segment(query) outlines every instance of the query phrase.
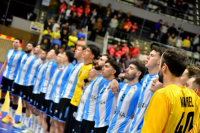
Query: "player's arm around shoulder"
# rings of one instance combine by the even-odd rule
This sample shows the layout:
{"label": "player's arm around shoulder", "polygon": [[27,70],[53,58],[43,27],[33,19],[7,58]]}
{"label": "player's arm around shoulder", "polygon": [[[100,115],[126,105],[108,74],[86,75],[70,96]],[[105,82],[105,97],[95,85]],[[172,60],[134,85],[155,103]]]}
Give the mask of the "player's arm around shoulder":
{"label": "player's arm around shoulder", "polygon": [[165,94],[162,90],[157,90],[153,95],[150,102],[145,114],[144,118],[144,122],[143,127],[141,133],[162,133],[166,125],[170,112],[170,107],[169,100]]}

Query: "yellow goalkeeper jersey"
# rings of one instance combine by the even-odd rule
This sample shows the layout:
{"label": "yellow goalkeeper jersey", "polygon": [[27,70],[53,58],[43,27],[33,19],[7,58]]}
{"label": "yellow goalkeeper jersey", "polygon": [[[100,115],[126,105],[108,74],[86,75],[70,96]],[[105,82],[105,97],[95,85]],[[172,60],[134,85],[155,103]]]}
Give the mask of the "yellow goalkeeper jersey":
{"label": "yellow goalkeeper jersey", "polygon": [[78,76],[77,84],[76,85],[74,95],[71,100],[71,104],[75,106],[78,106],[80,101],[81,96],[83,92],[81,88],[81,84],[84,79],[88,79],[89,77],[89,71],[92,67],[94,65],[90,64],[86,65],[84,64],[80,70]]}
{"label": "yellow goalkeeper jersey", "polygon": [[192,90],[182,86],[179,86],[172,84],[156,91],[153,95],[153,96],[147,109],[144,118],[144,122],[143,127],[141,133],[193,133],[198,133],[199,127],[200,115],[199,98],[197,94]]}

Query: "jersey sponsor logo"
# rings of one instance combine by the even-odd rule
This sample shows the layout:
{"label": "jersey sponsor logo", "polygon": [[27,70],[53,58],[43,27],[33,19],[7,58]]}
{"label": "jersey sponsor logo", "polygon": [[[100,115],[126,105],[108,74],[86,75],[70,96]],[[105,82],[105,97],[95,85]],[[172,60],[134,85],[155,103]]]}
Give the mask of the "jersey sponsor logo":
{"label": "jersey sponsor logo", "polygon": [[89,97],[93,100],[96,100],[97,98],[97,96],[93,95],[92,95]]}
{"label": "jersey sponsor logo", "polygon": [[82,98],[80,101],[81,104],[84,104],[85,102]]}
{"label": "jersey sponsor logo", "polygon": [[145,103],[139,102],[138,104],[138,108],[145,108],[147,104]]}
{"label": "jersey sponsor logo", "polygon": [[118,110],[117,112],[117,110],[113,113],[115,114],[121,116],[119,117],[124,117],[125,119],[126,115],[123,111]]}
{"label": "jersey sponsor logo", "polygon": [[180,97],[181,105],[181,107],[194,107],[192,100],[192,97]]}
{"label": "jersey sponsor logo", "polygon": [[102,104],[100,105],[106,104],[106,101],[102,100],[101,101],[100,99],[99,104]]}

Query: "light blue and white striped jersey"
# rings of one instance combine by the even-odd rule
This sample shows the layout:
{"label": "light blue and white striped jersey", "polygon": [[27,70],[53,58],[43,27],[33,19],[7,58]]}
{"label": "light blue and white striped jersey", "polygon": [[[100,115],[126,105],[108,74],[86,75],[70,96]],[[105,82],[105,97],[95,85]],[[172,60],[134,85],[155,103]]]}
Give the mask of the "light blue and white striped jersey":
{"label": "light blue and white striped jersey", "polygon": [[34,54],[28,55],[29,54],[25,54],[22,58],[20,68],[16,78],[14,82],[17,84],[24,86],[27,86],[28,85],[29,77],[32,67],[34,63]]}
{"label": "light blue and white striped jersey", "polygon": [[153,94],[150,89],[152,85],[154,78],[155,80],[158,76],[158,74],[151,75],[147,74],[147,76],[146,74],[142,81],[142,87],[140,96],[137,107],[136,112],[132,121],[132,124],[130,128],[129,133],[135,133],[140,132],[141,129],[143,124],[144,116],[145,113],[148,106],[150,100]]}
{"label": "light blue and white striped jersey", "polygon": [[109,129],[108,127],[107,133],[127,133],[132,122],[130,118],[133,113],[134,115],[137,106],[139,97],[141,92],[141,83],[137,83],[133,85],[129,86],[128,83],[124,85],[119,94],[117,102],[117,107],[112,119],[111,123],[109,125]]}
{"label": "light blue and white striped jersey", "polygon": [[40,63],[43,61],[39,58],[34,57],[36,58],[34,58],[34,63],[33,63],[31,71],[29,75],[29,78],[27,86],[33,86],[35,82],[37,75],[39,71],[38,68],[39,70]]}
{"label": "light blue and white striped jersey", "polygon": [[[99,128],[103,127],[108,126],[113,114],[114,114],[115,109],[116,111],[116,106],[117,102],[118,94],[113,94],[112,89],[109,89],[107,88],[112,80],[108,81],[104,84],[104,86],[101,90],[97,98],[97,102],[95,114],[95,128]],[[120,86],[119,88],[121,88]]]}
{"label": "light blue and white striped jersey", "polygon": [[72,70],[74,66],[75,65],[71,64],[67,66],[65,66],[59,79],[57,83],[56,88],[54,92],[56,94],[52,94],[54,95],[52,98],[53,102],[55,103],[59,103],[61,96],[62,91],[65,85],[70,73]]}
{"label": "light blue and white striped jersey", "polygon": [[33,94],[40,94],[41,89],[43,81],[44,81],[45,77],[48,64],[48,62],[44,62],[46,63],[42,63],[39,67],[39,70],[37,71],[39,71],[36,77],[35,85],[34,86],[33,90]]}
{"label": "light blue and white striped jersey", "polygon": [[54,92],[57,86],[57,82],[58,82],[62,73],[63,72],[59,70],[65,66],[59,66],[61,67],[57,67],[54,73],[52,78],[51,79],[47,88],[46,94],[45,97],[46,100],[52,100],[55,94]]}
{"label": "light blue and white striped jersey", "polygon": [[42,84],[42,88],[41,91],[42,93],[46,93],[47,89],[48,86],[51,80],[51,78],[52,78],[56,68],[57,68],[57,63],[55,61],[54,59],[54,61],[50,61],[48,64],[47,69],[45,74],[45,78]]}
{"label": "light blue and white striped jersey", "polygon": [[68,83],[66,83],[64,88],[63,89],[61,98],[66,98],[71,99],[73,97],[76,85],[77,84],[78,74],[84,63],[85,62],[79,62],[81,63],[77,63],[74,67],[70,73],[70,74],[67,81],[66,82]]}
{"label": "light blue and white striped jersey", "polygon": [[[87,98],[83,113],[83,119],[90,121],[95,121],[95,113],[96,107],[97,97],[100,91],[103,87],[106,82],[106,79],[101,76],[103,75],[100,75],[96,78],[98,78],[91,89],[90,90],[88,98]],[[86,94],[86,91],[85,92]]]}
{"label": "light blue and white striped jersey", "polygon": [[13,80],[15,80],[16,76],[17,76],[20,65],[22,58],[25,53],[21,50],[14,51],[16,50],[12,49],[9,49],[11,50],[8,50],[6,59],[7,63],[7,65],[3,73],[3,76],[8,79]]}

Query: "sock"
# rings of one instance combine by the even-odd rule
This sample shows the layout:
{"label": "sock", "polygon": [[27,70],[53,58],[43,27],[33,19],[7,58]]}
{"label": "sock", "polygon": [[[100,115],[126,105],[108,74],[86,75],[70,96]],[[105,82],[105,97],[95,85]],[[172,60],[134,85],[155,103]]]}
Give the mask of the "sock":
{"label": "sock", "polygon": [[42,126],[41,125],[41,129],[39,133],[43,133],[43,129],[44,130]]}
{"label": "sock", "polygon": [[8,115],[11,116],[12,114],[12,109],[13,111],[12,107],[9,107]]}
{"label": "sock", "polygon": [[11,115],[11,119],[13,119],[14,121],[15,117],[16,110],[14,110],[13,108]]}
{"label": "sock", "polygon": [[33,129],[35,122],[35,114],[32,114],[31,122],[31,126],[30,127],[31,131],[33,131]]}
{"label": "sock", "polygon": [[3,104],[4,104],[5,98],[3,96],[0,100],[0,112],[1,112]]}
{"label": "sock", "polygon": [[29,126],[30,117],[25,117],[25,124],[28,128]]}
{"label": "sock", "polygon": [[0,103],[0,113],[1,111],[3,106],[4,105]]}
{"label": "sock", "polygon": [[35,119],[33,129],[34,132],[36,129],[36,127],[38,122],[39,116],[37,115],[35,115]]}
{"label": "sock", "polygon": [[40,133],[41,128],[42,126],[38,124],[37,124],[36,128],[35,133]]}
{"label": "sock", "polygon": [[26,113],[22,113],[19,121],[24,124],[25,120],[24,122],[25,114]]}

